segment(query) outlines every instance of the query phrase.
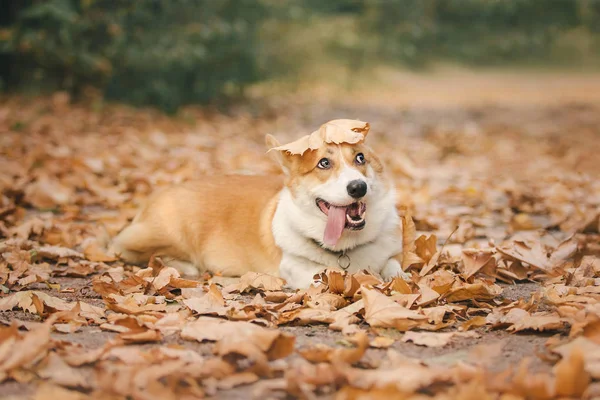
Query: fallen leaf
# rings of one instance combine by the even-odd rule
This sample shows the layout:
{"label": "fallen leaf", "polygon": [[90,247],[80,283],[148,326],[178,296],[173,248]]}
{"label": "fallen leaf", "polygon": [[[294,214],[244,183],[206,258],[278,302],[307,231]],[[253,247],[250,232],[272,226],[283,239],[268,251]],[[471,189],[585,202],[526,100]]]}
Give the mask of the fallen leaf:
{"label": "fallen leaf", "polygon": [[50,340],[51,326],[54,321],[51,317],[46,322],[35,327],[25,334],[21,335],[13,328],[0,328],[0,358],[0,378],[4,377],[12,371],[18,368],[24,368],[31,367],[42,358],[43,358],[51,345]]}
{"label": "fallen leaf", "polygon": [[581,398],[592,380],[589,374],[585,369],[584,359],[582,350],[578,348],[574,348],[567,357],[558,362],[554,368],[554,374],[556,378],[556,394],[559,396],[577,398]]}
{"label": "fallen leaf", "polygon": [[487,265],[495,265],[495,260],[493,256],[495,252],[493,249],[477,250],[479,249],[462,249],[462,259],[464,268],[461,274],[465,279],[467,279],[474,275]]}
{"label": "fallen leaf", "polygon": [[109,255],[106,248],[103,247],[96,239],[87,243],[83,248],[83,253],[86,259],[96,262],[112,262],[117,260],[118,258],[113,255]]}
{"label": "fallen leaf", "polygon": [[25,200],[35,207],[43,209],[53,208],[59,206],[67,204],[72,200],[73,190],[54,179],[45,176],[40,178],[34,183],[27,186],[25,192]]}
{"label": "fallen leaf", "polygon": [[550,399],[554,397],[555,393],[555,387],[553,378],[546,374],[538,374],[530,372],[529,363],[530,365],[531,359],[529,358],[524,358],[519,364],[512,380],[510,388],[510,393],[526,398],[543,399]]}
{"label": "fallen leaf", "polygon": [[119,337],[128,343],[140,343],[159,342],[162,340],[162,336],[159,331],[153,330],[148,329],[148,330],[141,332],[126,333],[122,333]]}
{"label": "fallen leaf", "polygon": [[55,260],[65,259],[72,258],[85,258],[84,254],[68,248],[60,246],[42,246],[35,251],[39,257]]}
{"label": "fallen leaf", "polygon": [[382,336],[377,336],[377,337],[370,341],[369,345],[370,347],[379,348],[388,348],[394,344],[396,340],[390,337]]}
{"label": "fallen leaf", "polygon": [[227,390],[242,385],[247,385],[259,381],[259,376],[254,373],[250,372],[241,372],[239,373],[233,374],[225,377],[217,382],[217,385],[220,390]]}
{"label": "fallen leaf", "polygon": [[413,220],[408,208],[404,207],[401,218],[402,224],[403,245],[402,252],[402,269],[405,271],[412,265],[424,263],[424,260],[419,257],[416,253],[416,247],[415,243],[416,237],[416,228]]}
{"label": "fallen leaf", "polygon": [[429,332],[419,332],[411,331],[405,333],[401,340],[406,343],[410,341],[418,345],[429,347],[445,347],[454,337],[470,337],[468,338],[480,337],[476,332],[449,332],[445,333]]}
{"label": "fallen leaf", "polygon": [[312,308],[328,310],[336,310],[345,307],[348,303],[344,298],[339,295],[332,293],[320,293],[310,299],[306,304],[308,307]]}
{"label": "fallen leaf", "polygon": [[70,310],[75,304],[68,303],[56,297],[51,296],[43,292],[37,291],[23,291],[14,293],[4,298],[0,299],[0,311],[8,311],[17,308],[30,313],[36,313],[41,314],[46,306],[58,311],[63,311]]}
{"label": "fallen leaf", "polygon": [[216,352],[222,356],[231,353],[252,356],[264,353],[269,360],[285,357],[293,351],[294,337],[277,330],[267,329],[251,323],[242,321],[234,322],[200,316],[196,321],[186,324],[181,333],[181,337],[187,340],[208,341],[217,341]]}
{"label": "fallen leaf", "polygon": [[334,348],[323,344],[319,344],[298,350],[298,353],[305,359],[311,362],[316,363],[329,362],[351,364],[357,363],[363,356],[369,344],[368,336],[365,333],[361,332],[353,336],[351,340],[357,344],[357,347],[352,349],[342,348]]}
{"label": "fallen leaf", "polygon": [[526,330],[536,330],[540,331],[561,329],[565,326],[565,322],[561,319],[559,315],[551,313],[535,313],[531,314],[525,310],[518,308],[514,308],[509,310],[507,314],[501,317],[497,320],[492,319],[492,313],[487,318],[487,322],[496,325],[494,326],[506,325],[508,326],[507,330],[516,332]]}
{"label": "fallen leaf", "polygon": [[220,315],[225,313],[229,309],[225,307],[225,300],[222,294],[215,284],[211,284],[207,293],[200,297],[193,297],[182,300],[184,304],[193,311],[201,315],[211,314]]}
{"label": "fallen leaf", "polygon": [[446,302],[458,302],[466,300],[491,300],[498,296],[502,293],[502,288],[495,284],[487,284],[483,282],[478,282],[470,284],[466,283],[452,288],[445,297]]}
{"label": "fallen leaf", "polygon": [[592,341],[583,337],[579,337],[571,341],[551,349],[552,352],[561,355],[563,359],[570,358],[571,353],[579,351],[583,354],[585,371],[587,371],[593,379],[600,379],[600,346]]}
{"label": "fallen leaf", "polygon": [[50,353],[48,357],[45,361],[45,365],[37,371],[40,377],[51,380],[52,382],[66,387],[75,388],[91,388],[90,376],[86,376],[82,370],[74,368],[68,365],[60,356],[55,353]]}
{"label": "fallen leaf", "polygon": [[42,383],[37,389],[35,393],[32,398],[34,400],[54,400],[58,399],[65,400],[86,400],[90,398],[88,396],[80,392],[63,388],[52,383]]}
{"label": "fallen leaf", "polygon": [[480,327],[486,325],[487,321],[485,317],[481,316],[476,316],[460,324],[459,329],[461,331],[467,331],[472,328],[475,327],[475,328]]}
{"label": "fallen leaf", "polygon": [[574,255],[577,250],[577,241],[572,237],[561,243],[553,252],[549,258],[547,252],[539,241],[523,240],[516,240],[505,245],[497,248],[499,252],[506,256],[526,263],[547,273],[554,273],[555,269],[561,265],[566,260]]}
{"label": "fallen leaf", "polygon": [[262,273],[248,272],[240,277],[240,282],[235,286],[235,290],[237,290],[241,293],[252,290],[273,291],[278,291],[282,290],[285,280],[281,278]]}
{"label": "fallen leaf", "polygon": [[402,331],[405,331],[419,325],[427,317],[419,312],[408,309],[398,304],[388,297],[374,289],[368,289],[363,286],[361,290],[363,294],[365,310],[365,320],[372,327],[392,327]]}

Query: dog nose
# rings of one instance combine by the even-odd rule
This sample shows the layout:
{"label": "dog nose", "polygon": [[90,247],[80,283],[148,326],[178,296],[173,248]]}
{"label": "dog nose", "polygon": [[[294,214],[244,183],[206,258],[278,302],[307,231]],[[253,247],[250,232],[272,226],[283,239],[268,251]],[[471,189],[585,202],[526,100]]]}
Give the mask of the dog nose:
{"label": "dog nose", "polygon": [[347,186],[347,191],[350,196],[356,199],[363,197],[367,192],[367,183],[361,180],[352,180]]}

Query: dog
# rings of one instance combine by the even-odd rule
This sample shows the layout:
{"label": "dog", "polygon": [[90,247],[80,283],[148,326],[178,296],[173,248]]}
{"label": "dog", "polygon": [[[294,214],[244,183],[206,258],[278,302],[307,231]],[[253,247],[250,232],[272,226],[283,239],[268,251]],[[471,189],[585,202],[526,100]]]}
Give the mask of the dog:
{"label": "dog", "polygon": [[222,176],[208,177],[200,182],[189,182],[163,190],[152,196],[128,226],[116,236],[109,251],[132,263],[145,263],[155,254],[184,274],[193,276],[203,272],[235,277],[250,271],[282,276],[290,288],[305,288],[313,284],[313,277],[326,269],[341,269],[352,273],[367,270],[386,279],[398,276],[406,277],[400,266],[402,247],[401,223],[395,205],[395,188],[380,159],[364,142],[370,128],[367,122],[340,119],[327,122],[310,135],[283,146],[271,135],[266,136],[268,151],[283,169],[283,176]]}

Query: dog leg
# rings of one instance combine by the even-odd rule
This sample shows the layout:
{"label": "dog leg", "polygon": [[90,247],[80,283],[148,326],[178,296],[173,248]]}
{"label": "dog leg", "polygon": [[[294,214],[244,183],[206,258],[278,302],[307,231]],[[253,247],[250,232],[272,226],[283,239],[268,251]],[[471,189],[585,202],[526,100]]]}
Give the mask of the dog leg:
{"label": "dog leg", "polygon": [[403,271],[399,262],[395,258],[390,258],[380,273],[383,279],[387,281],[392,279],[396,277],[400,277],[406,280],[410,280],[411,275]]}
{"label": "dog leg", "polygon": [[120,232],[113,240],[109,248],[109,254],[114,254],[126,261],[135,264],[147,262],[152,254],[159,248],[162,238],[158,238],[153,235],[154,231],[149,229],[143,223],[133,223]]}
{"label": "dog leg", "polygon": [[290,255],[284,253],[280,265],[280,276],[286,280],[286,287],[294,289],[307,288],[314,282],[313,277],[327,268],[324,266],[310,261],[306,259]]}
{"label": "dog leg", "polygon": [[166,266],[175,268],[180,274],[193,278],[197,277],[201,274],[199,270],[193,263],[181,260],[175,259],[166,259],[166,258],[162,260]]}

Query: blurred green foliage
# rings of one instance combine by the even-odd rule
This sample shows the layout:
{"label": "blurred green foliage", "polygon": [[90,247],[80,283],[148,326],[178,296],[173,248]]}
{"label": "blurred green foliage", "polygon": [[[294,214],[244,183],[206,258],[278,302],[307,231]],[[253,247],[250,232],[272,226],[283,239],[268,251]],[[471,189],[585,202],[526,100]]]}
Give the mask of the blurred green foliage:
{"label": "blurred green foliage", "polygon": [[14,55],[13,61],[21,67],[10,77],[30,85],[41,85],[49,88],[66,90],[76,95],[87,86],[99,87],[108,99],[116,99],[138,105],[149,104],[171,111],[184,104],[199,103],[240,94],[245,86],[259,77],[255,54],[258,25],[267,14],[261,3],[251,0],[147,0],[141,1],[119,0],[48,0],[32,2],[21,9],[1,47],[3,51]]}
{"label": "blurred green foliage", "polygon": [[394,63],[412,67],[422,67],[441,60],[480,65],[547,63],[576,64],[591,54],[598,54],[598,34],[600,30],[600,0],[212,0],[3,0],[0,4],[0,78],[0,86],[29,87],[66,90],[77,96],[87,87],[96,87],[108,98],[140,105],[154,105],[170,112],[188,103],[205,103],[240,96],[247,85],[262,79],[292,75],[308,64],[334,60],[355,71],[379,63]]}
{"label": "blurred green foliage", "polygon": [[531,61],[548,62],[558,41],[569,31],[580,27],[592,31],[599,29],[600,2],[594,0],[402,0],[403,8],[389,1],[366,0],[369,9],[366,18],[372,30],[377,30],[380,37],[377,50],[379,55],[391,60],[400,60],[407,63],[421,65],[434,60],[444,59],[476,64],[521,63]]}

